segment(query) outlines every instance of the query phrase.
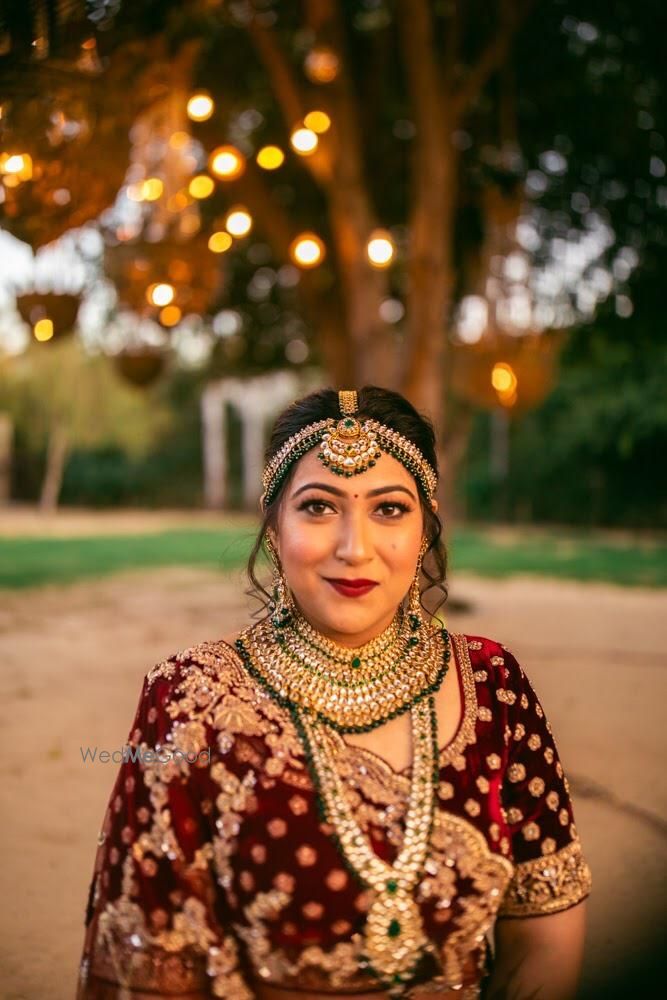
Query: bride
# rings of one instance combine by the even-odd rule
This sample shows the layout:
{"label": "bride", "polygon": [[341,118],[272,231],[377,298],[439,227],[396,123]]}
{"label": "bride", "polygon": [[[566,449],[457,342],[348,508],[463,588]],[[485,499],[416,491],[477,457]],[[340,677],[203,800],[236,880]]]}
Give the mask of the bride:
{"label": "bride", "polygon": [[[568,786],[548,721],[525,672],[505,645],[487,638],[450,633],[422,604],[422,583],[445,596],[446,559],[436,501],[437,467],[433,426],[400,394],[368,385],[360,390],[321,390],[294,402],[275,422],[263,472],[262,524],[248,567],[249,580],[268,613],[235,635],[200,643],[159,663],[148,672],[101,831],[89,899],[78,1000],[162,997],[277,1000],[402,997],[573,999],[581,966],[590,875],[575,826]],[[255,576],[255,562],[264,547],[275,569],[270,594]]]}

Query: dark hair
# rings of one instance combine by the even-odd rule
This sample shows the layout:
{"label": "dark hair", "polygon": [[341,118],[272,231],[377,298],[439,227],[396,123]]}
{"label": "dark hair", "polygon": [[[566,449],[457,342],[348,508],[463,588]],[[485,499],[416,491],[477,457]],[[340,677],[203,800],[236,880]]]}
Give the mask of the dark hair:
{"label": "dark hair", "polygon": [[[414,444],[438,474],[438,468],[433,425],[428,418],[420,414],[404,396],[397,392],[368,384],[358,391],[358,410],[360,419],[374,419],[397,431]],[[428,582],[420,597],[422,605],[430,614],[435,614],[447,599],[447,552],[442,536],[442,523],[437,513],[433,511],[420,483],[416,479],[428,546],[422,562],[422,573]],[[340,419],[338,392],[331,387],[313,392],[289,405],[276,419],[264,458],[267,463],[288,439],[309,424],[328,418]],[[262,606],[254,615],[261,614],[262,609],[267,611],[271,596],[256,576],[255,567],[260,551],[269,559],[264,543],[268,528],[275,531],[282,497],[291,479],[296,463],[294,463],[279,488],[273,500],[265,508],[262,523],[248,561],[246,571],[251,587],[245,592],[259,601]],[[433,588],[440,592],[440,600],[428,609],[424,603],[424,595]]]}

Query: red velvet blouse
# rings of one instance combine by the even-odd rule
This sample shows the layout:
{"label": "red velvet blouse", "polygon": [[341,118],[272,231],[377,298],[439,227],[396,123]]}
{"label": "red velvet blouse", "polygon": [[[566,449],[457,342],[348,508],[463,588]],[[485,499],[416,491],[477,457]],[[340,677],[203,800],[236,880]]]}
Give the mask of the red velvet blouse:
{"label": "red velvet blouse", "polygon": [[[178,994],[199,993],[238,1000],[256,997],[262,983],[326,994],[382,992],[360,963],[361,937],[370,896],[345,867],[328,826],[321,821],[304,753],[290,716],[249,676],[235,650],[223,641],[201,643],[156,665],[146,676],[136,715],[102,827],[86,917],[87,930],[79,980],[79,999],[134,995],[131,990]],[[453,635],[464,709],[458,734],[440,753],[439,789],[431,852],[416,896],[431,944],[420,973],[423,991],[457,990],[456,997],[477,997],[483,975],[488,933],[496,917],[520,917],[554,913],[572,906],[589,894],[591,881],[575,826],[568,788],[549,724],[524,672],[508,649],[486,638]],[[380,856],[392,862],[401,846],[410,772],[396,773],[380,756],[330,735],[355,815]]]}

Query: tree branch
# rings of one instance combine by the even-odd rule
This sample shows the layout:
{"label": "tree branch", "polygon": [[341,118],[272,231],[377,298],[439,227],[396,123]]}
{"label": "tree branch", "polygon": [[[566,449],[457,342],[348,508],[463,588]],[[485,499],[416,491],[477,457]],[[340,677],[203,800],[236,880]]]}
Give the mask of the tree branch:
{"label": "tree branch", "polygon": [[464,81],[455,92],[453,103],[457,116],[463,114],[478,97],[492,74],[502,66],[506,59],[512,42],[520,26],[525,19],[533,5],[534,0],[499,0],[499,25],[495,35],[480,54],[476,63],[467,70]]}

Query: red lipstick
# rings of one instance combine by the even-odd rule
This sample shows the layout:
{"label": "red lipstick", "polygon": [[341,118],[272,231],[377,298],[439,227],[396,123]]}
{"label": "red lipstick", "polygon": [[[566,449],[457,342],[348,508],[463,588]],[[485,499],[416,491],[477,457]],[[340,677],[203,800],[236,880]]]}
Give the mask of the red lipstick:
{"label": "red lipstick", "polygon": [[374,587],[378,585],[376,581],[365,579],[325,578],[337,592],[344,596],[351,597],[360,597],[370,592]]}

